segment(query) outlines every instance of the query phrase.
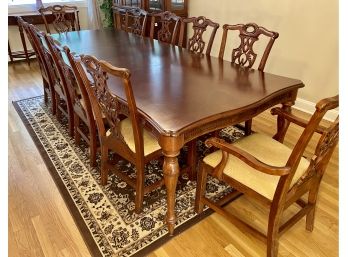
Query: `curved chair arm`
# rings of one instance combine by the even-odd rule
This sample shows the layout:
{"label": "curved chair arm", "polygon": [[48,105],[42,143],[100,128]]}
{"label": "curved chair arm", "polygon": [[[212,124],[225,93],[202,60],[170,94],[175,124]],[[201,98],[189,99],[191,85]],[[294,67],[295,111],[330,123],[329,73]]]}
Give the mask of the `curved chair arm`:
{"label": "curved chair arm", "polygon": [[[272,166],[265,163],[259,160],[250,154],[243,150],[237,147],[232,144],[229,144],[222,139],[217,138],[213,137],[206,140],[205,143],[208,148],[213,146],[218,148],[223,151],[223,156],[227,156],[224,152],[235,156],[253,168],[264,173],[271,175],[282,176],[286,175],[290,173],[291,168],[287,166],[281,167]],[[224,169],[218,165],[218,166],[220,171]],[[225,166],[228,161],[225,161]],[[223,158],[221,162],[224,162]]]}
{"label": "curved chair arm", "polygon": [[[276,107],[271,109],[271,114],[274,115],[282,116],[285,119],[295,124],[304,128],[308,125],[308,121],[297,116],[291,113],[287,112],[281,108],[280,107]],[[322,134],[325,132],[326,128],[322,126],[319,125],[316,129],[316,132],[320,134]]]}

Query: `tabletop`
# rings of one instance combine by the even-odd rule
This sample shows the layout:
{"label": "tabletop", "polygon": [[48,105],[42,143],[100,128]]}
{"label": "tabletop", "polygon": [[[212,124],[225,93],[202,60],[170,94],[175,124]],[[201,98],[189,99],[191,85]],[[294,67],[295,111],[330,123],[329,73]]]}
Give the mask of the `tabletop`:
{"label": "tabletop", "polygon": [[[93,55],[99,59],[107,61],[115,66],[129,69],[131,73],[131,80],[138,109],[144,115],[156,122],[155,126],[164,133],[171,134],[179,133],[196,123],[208,119],[215,119],[217,113],[227,115],[242,108],[254,107],[267,99],[292,88],[304,87],[301,81],[254,70],[247,70],[217,58],[201,55],[193,54],[181,48],[124,32],[105,29],[107,30],[85,30],[52,36],[63,45],[67,45],[75,53]],[[124,97],[122,88],[116,83],[108,83],[113,92]]]}

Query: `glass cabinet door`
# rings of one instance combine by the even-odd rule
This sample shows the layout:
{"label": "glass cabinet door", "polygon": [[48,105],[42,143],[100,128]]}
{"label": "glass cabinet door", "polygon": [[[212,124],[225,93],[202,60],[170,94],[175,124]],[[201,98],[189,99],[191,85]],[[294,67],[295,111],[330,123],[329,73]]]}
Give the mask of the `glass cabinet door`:
{"label": "glass cabinet door", "polygon": [[149,0],[149,11],[164,11],[164,5],[163,0]]}
{"label": "glass cabinet door", "polygon": [[185,0],[171,0],[171,5],[170,9],[173,11],[178,10],[184,10],[185,8]]}

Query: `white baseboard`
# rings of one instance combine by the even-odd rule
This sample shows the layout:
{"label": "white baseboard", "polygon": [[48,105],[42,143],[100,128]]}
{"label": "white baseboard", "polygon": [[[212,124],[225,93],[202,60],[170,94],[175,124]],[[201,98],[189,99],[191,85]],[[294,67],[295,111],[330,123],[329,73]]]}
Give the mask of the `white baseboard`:
{"label": "white baseboard", "polygon": [[[297,98],[294,106],[292,107],[294,108],[307,113],[313,114],[315,110],[315,103],[308,101],[303,99]],[[335,109],[333,110],[328,111],[324,117],[324,119],[330,121],[334,121],[338,115],[339,111]]]}

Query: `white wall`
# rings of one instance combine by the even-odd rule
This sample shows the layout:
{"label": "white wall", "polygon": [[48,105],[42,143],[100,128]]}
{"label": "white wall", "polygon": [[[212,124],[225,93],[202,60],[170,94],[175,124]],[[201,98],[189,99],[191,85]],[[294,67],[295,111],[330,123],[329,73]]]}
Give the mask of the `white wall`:
{"label": "white wall", "polygon": [[305,87],[299,91],[298,97],[313,103],[317,102],[319,99],[338,94],[338,0],[307,0],[303,1],[283,0],[220,0],[216,1],[206,0],[191,0],[189,3],[189,16],[205,16],[220,24],[220,27],[216,36],[213,48],[212,55],[217,56],[222,34],[222,25],[226,23],[231,24],[254,22],[271,30],[276,31],[280,34],[274,45],[264,70],[272,73],[300,79],[304,82]]}

